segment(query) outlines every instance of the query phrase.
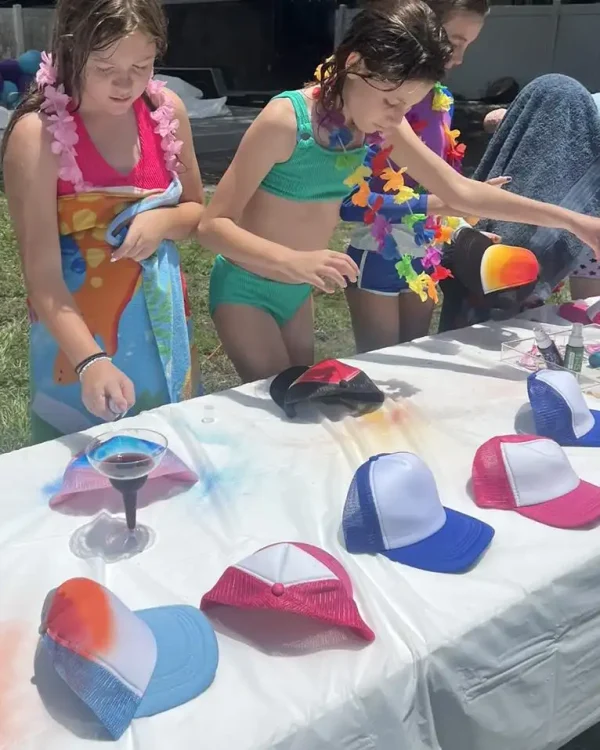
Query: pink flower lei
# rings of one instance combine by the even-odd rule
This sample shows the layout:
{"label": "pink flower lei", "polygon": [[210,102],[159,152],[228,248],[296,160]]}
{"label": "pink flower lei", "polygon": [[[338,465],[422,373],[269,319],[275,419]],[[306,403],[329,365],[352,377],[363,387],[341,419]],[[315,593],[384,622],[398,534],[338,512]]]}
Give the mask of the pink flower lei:
{"label": "pink flower lei", "polygon": [[[76,146],[79,140],[75,121],[70,111],[71,98],[67,95],[63,84],[56,86],[57,74],[50,54],[42,52],[40,66],[36,75],[36,82],[39,89],[45,95],[41,108],[48,118],[49,122],[47,130],[53,137],[52,150],[59,158],[59,179],[73,183],[76,193],[92,189],[84,180],[81,170],[78,165]],[[176,133],[179,127],[179,122],[175,117],[175,109],[173,103],[164,90],[165,83],[152,79],[148,84],[146,91],[148,95],[157,105],[157,109],[150,113],[156,125],[154,132],[161,136],[161,145],[164,152],[167,169],[176,177],[183,142],[176,139]]]}
{"label": "pink flower lei", "polygon": [[164,152],[167,169],[172,172],[173,176],[177,177],[177,170],[180,165],[179,156],[183,146],[183,141],[177,139],[176,134],[180,125],[179,121],[175,116],[175,108],[173,102],[164,90],[166,83],[152,78],[147,85],[146,92],[158,105],[157,109],[151,112],[150,116],[157,124],[154,132],[161,136],[161,146]]}

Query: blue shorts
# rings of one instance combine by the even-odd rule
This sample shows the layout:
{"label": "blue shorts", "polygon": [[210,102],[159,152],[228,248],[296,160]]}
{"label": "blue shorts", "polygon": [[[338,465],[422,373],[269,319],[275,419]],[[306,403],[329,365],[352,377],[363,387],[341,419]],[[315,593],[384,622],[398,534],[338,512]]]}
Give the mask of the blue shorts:
{"label": "blue shorts", "polygon": [[[350,283],[349,286],[358,288],[376,294],[393,296],[410,291],[406,279],[399,277],[395,266],[397,261],[384,259],[378,252],[358,249],[350,245],[346,252],[355,262],[359,269],[358,279],[356,283]],[[424,271],[421,258],[415,258],[411,263],[417,275]]]}

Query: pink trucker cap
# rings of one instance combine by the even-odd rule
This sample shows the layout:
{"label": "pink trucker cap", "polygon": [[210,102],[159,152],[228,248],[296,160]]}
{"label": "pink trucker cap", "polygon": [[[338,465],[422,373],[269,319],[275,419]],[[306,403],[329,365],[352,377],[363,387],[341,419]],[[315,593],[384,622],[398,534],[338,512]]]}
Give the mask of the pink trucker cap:
{"label": "pink trucker cap", "polygon": [[339,561],[320,548],[299,542],[282,542],[263,548],[236,564],[228,567],[211,590],[203,596],[200,608],[205,611],[216,605],[226,605],[241,609],[253,609],[272,610],[299,615],[351,630],[362,639],[373,642],[375,635],[362,619],[353,598],[353,589],[349,575]]}
{"label": "pink trucker cap", "polygon": [[472,485],[476,504],[481,507],[516,511],[522,515],[547,525],[566,529],[587,526],[600,519],[600,488],[578,478],[561,446],[550,439],[524,435],[496,436],[484,444],[476,451],[472,471]]}

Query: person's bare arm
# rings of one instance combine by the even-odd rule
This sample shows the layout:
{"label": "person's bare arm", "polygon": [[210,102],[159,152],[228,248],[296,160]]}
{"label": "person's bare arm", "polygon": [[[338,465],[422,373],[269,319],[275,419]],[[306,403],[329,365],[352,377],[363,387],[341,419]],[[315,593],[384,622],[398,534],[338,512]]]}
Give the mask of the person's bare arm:
{"label": "person's bare arm", "polygon": [[[17,123],[10,137],[3,164],[5,185],[9,208],[17,238],[25,283],[29,300],[39,319],[48,329],[73,366],[101,350],[84,321],[63,279],[57,213],[57,161],[51,150],[51,141],[40,114],[28,114]],[[85,406],[100,417],[110,418],[104,396],[112,396],[116,403],[123,406],[123,411],[134,403],[133,388],[129,380],[107,361],[99,361],[87,370],[85,378],[90,383],[90,394]],[[103,374],[102,388],[109,382],[109,391],[96,392],[96,384],[91,382]]]}
{"label": "person's bare arm", "polygon": [[183,142],[182,150],[179,158],[181,165],[178,174],[183,190],[179,206],[165,210],[171,224],[167,224],[165,238],[176,241],[186,239],[195,232],[204,210],[204,192],[199,165],[196,157],[191,126],[185,105],[179,96],[173,92],[166,90],[167,95],[172,99],[175,109],[175,116],[179,123],[176,138]]}
{"label": "person's bare arm", "polygon": [[286,161],[291,157],[296,144],[297,130],[296,119],[290,101],[274,99],[259,115],[245,134],[230,166],[221,180],[201,220],[198,233],[198,240],[214,253],[220,253],[232,260],[248,264],[266,276],[291,283],[306,282],[328,291],[323,279],[328,278],[345,287],[344,274],[355,280],[357,271],[354,263],[345,255],[331,251],[315,249],[311,252],[297,252],[288,247],[262,238],[242,228],[239,223],[247,205],[275,164]]}
{"label": "person's bare arm", "polygon": [[[427,214],[432,215],[446,217],[460,217],[466,219],[470,219],[477,218],[468,213],[462,212],[452,207],[445,204],[436,195],[427,195]],[[502,188],[510,182],[511,178],[507,176],[500,176],[486,181],[486,184],[498,188]]]}
{"label": "person's bare arm", "polygon": [[50,331],[73,366],[89,356],[101,351],[82,318],[63,280],[57,214],[57,161],[50,148],[50,138],[39,115],[31,113],[19,121],[10,137],[4,161],[5,186],[9,210],[14,224],[28,297],[37,315]]}
{"label": "person's bare arm", "polygon": [[[407,122],[403,121],[401,125],[392,132],[386,133],[387,140],[394,148],[392,155],[395,162],[406,167],[409,174],[434,195],[451,215],[474,216],[568,230],[575,234],[598,254],[600,250],[600,220],[556,206],[539,202],[500,190],[494,186],[468,179],[458,173],[425,145],[413,131]],[[437,207],[433,202],[432,214]]]}
{"label": "person's bare arm", "polygon": [[179,123],[175,137],[183,143],[180,158],[181,165],[178,174],[182,187],[182,193],[179,205],[175,207],[163,207],[140,213],[132,222],[124,242],[113,255],[113,261],[125,257],[140,261],[154,253],[162,240],[178,241],[187,239],[194,233],[202,217],[204,209],[204,193],[199,166],[196,158],[191,127],[185,106],[179,96],[167,90],[167,94],[173,102],[175,109],[175,116]]}
{"label": "person's bare arm", "polygon": [[284,246],[265,240],[238,226],[246,206],[257,190],[263,180],[276,163],[283,162],[290,158],[294,150],[296,125],[293,112],[285,100],[276,100],[269,103],[252,124],[242,139],[234,158],[218,185],[200,225],[200,240],[214,252],[221,253],[232,260],[251,262],[255,266],[264,270],[272,262],[285,262],[291,258],[291,250]]}

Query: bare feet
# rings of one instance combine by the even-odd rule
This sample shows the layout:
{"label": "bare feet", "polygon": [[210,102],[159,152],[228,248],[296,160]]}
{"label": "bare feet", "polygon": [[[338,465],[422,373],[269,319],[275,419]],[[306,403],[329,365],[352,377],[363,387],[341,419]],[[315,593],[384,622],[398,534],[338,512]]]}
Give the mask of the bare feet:
{"label": "bare feet", "polygon": [[493,110],[486,115],[483,122],[484,131],[489,134],[491,134],[495,132],[506,114],[507,110],[505,108]]}

